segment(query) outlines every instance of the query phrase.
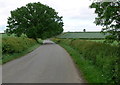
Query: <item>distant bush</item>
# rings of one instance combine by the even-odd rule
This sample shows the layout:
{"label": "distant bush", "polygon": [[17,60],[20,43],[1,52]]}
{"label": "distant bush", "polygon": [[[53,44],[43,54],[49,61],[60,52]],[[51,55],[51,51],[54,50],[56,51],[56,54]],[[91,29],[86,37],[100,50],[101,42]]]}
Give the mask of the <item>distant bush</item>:
{"label": "distant bush", "polygon": [[35,45],[37,42],[35,40],[23,37],[3,37],[2,42],[2,53],[4,54],[8,54],[17,53],[21,52],[25,50],[33,45]]}
{"label": "distant bush", "polygon": [[[119,73],[118,66],[119,59],[118,59],[120,56],[118,55],[119,51],[117,46],[112,46],[108,44],[95,42],[83,40],[77,39],[58,39],[60,43],[71,46],[73,48],[77,50],[82,55],[84,59],[88,61],[89,60],[94,66],[100,70],[101,70],[101,71],[103,74],[99,76],[103,76],[103,77],[106,81],[108,83],[118,83],[120,79],[118,73]],[[57,40],[54,41],[57,42]]]}

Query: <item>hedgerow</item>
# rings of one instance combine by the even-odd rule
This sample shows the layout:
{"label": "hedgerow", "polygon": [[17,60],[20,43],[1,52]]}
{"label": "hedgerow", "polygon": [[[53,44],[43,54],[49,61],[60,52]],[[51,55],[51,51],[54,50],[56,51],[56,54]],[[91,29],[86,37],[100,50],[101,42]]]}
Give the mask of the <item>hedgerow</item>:
{"label": "hedgerow", "polygon": [[21,37],[4,37],[2,40],[2,53],[3,55],[6,54],[18,53],[21,52],[34,45],[37,43],[35,40],[27,38]]}
{"label": "hedgerow", "polygon": [[106,83],[119,83],[120,80],[119,75],[119,70],[118,68],[119,64],[118,66],[119,58],[120,56],[118,55],[119,53],[118,47],[116,46],[112,46],[108,44],[95,42],[91,41],[82,40],[78,39],[52,39],[57,43],[61,43],[65,45],[69,45],[70,46],[78,51],[79,51],[79,52],[85,60],[90,62],[98,69],[102,72],[102,75],[99,76],[102,76]]}

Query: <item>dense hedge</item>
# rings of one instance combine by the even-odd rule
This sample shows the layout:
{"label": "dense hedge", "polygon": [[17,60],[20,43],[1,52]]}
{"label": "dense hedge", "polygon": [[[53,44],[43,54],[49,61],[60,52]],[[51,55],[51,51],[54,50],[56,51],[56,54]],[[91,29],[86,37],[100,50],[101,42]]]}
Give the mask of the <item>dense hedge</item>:
{"label": "dense hedge", "polygon": [[102,71],[100,72],[104,73],[100,76],[104,76],[103,77],[106,81],[108,83],[119,83],[120,79],[118,66],[119,58],[120,56],[118,55],[119,51],[117,46],[112,46],[108,44],[95,42],[91,41],[87,41],[78,39],[55,39],[54,40],[56,43],[60,43],[68,45],[77,50],[82,55],[84,59],[88,60],[98,69]]}
{"label": "dense hedge", "polygon": [[2,56],[2,35],[0,33],[0,60]]}
{"label": "dense hedge", "polygon": [[6,54],[18,53],[21,52],[34,45],[37,43],[35,40],[27,38],[21,37],[3,37],[2,42],[2,53],[3,55]]}

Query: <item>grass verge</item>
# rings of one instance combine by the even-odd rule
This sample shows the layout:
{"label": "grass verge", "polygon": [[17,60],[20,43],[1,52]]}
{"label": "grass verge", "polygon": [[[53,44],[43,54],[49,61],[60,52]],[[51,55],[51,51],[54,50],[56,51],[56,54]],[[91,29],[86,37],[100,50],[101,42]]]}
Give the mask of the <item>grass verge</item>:
{"label": "grass verge", "polygon": [[[118,85],[120,79],[119,76],[119,50],[118,46],[112,46],[109,44],[104,43],[100,43],[89,41],[77,39],[51,39],[55,42],[63,46],[70,54],[75,62],[81,70],[83,73],[86,79],[89,83],[103,83],[107,84],[109,83],[110,85],[113,84]],[[73,49],[71,50],[69,52],[69,49]]]}
{"label": "grass verge", "polygon": [[16,59],[29,53],[34,50],[40,46],[40,44],[34,44],[36,45],[32,46],[28,49],[26,49],[26,50],[19,53],[8,54],[4,54],[2,57],[4,58],[1,60],[0,59],[0,64],[4,64],[12,60]]}
{"label": "grass verge", "polygon": [[85,79],[85,81],[86,79],[88,83],[105,83],[106,82],[103,77],[102,75],[102,71],[101,73],[100,69],[96,68],[90,61],[84,59],[80,53],[76,50],[71,47],[71,46],[60,43],[58,44],[67,50],[67,51],[70,55],[77,66],[80,72],[82,72]]}

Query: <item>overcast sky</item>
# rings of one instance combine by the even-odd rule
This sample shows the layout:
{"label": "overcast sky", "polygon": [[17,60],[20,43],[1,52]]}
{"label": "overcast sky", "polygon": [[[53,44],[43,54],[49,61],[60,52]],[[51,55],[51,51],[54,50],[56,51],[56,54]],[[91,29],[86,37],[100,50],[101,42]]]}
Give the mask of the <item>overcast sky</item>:
{"label": "overcast sky", "polygon": [[92,0],[0,0],[0,32],[4,32],[2,31],[6,29],[7,21],[7,19],[10,15],[10,11],[20,7],[23,6],[24,6],[28,3],[33,2],[42,2],[40,3],[45,4],[55,9],[59,14],[59,16],[63,16],[64,27],[62,28],[64,28],[64,32],[71,31],[83,31],[83,29],[86,29],[86,31],[100,31],[102,27],[98,26],[97,26],[93,23],[96,16],[94,13],[94,9],[90,9],[89,6],[92,2]]}

